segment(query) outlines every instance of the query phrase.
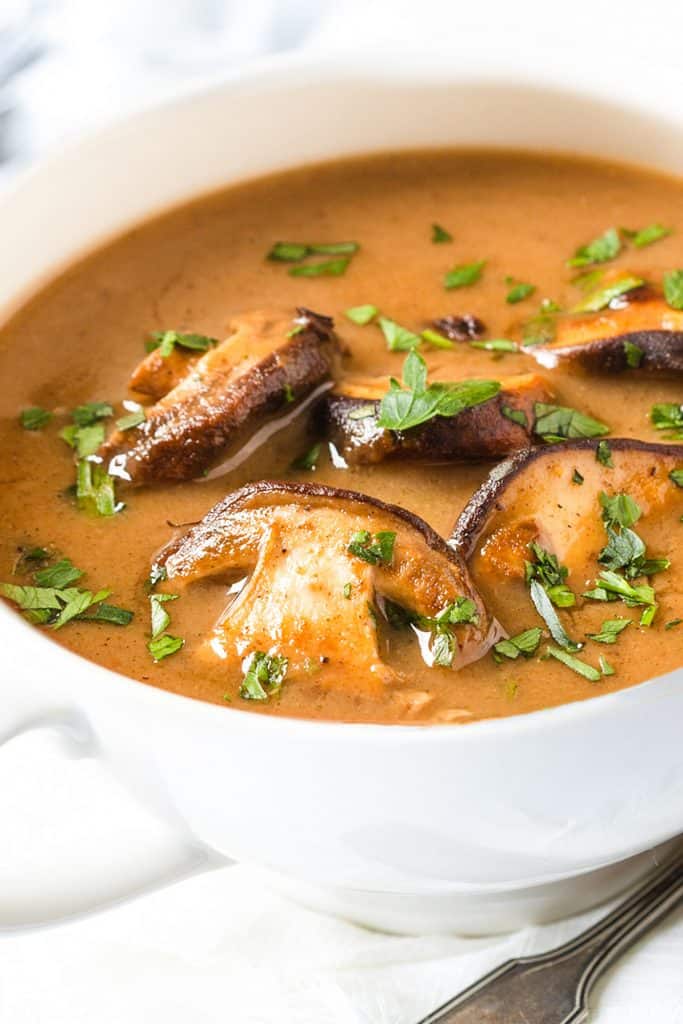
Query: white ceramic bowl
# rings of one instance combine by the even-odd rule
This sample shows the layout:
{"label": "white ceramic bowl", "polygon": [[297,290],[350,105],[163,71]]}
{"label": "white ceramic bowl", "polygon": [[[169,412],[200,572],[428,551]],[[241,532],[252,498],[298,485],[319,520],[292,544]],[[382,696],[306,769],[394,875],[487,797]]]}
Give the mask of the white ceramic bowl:
{"label": "white ceramic bowl", "polygon": [[[402,930],[451,927],[483,932],[549,917],[608,895],[640,872],[648,860],[637,856],[683,831],[683,670],[619,693],[511,719],[456,726],[413,727],[335,724],[270,718],[181,698],[131,681],[64,651],[3,606],[0,610],[3,704],[0,714],[0,741],[34,725],[57,725],[102,754],[161,814],[180,823],[194,846],[251,861],[281,875],[300,895],[374,924]],[[671,91],[639,88],[616,104],[609,100],[616,79],[623,90],[634,75],[592,78],[590,92],[562,88],[562,73],[509,68],[483,78],[467,59],[426,59],[350,60],[272,62],[215,89],[130,118],[68,149],[30,173],[0,201],[4,243],[0,250],[5,315],[69,261],[151,213],[216,187],[277,169],[340,155],[435,144],[485,144],[574,151],[639,161],[679,173],[683,167],[680,108],[667,111]]]}

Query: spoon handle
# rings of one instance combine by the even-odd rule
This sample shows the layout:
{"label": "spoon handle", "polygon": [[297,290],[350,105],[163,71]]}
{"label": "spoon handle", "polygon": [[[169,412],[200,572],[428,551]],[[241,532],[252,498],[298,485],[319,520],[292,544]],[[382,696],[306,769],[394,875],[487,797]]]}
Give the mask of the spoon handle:
{"label": "spoon handle", "polygon": [[419,1024],[526,1024],[568,1024],[585,1020],[588,1014],[587,997],[596,979],[632,943],[674,908],[683,897],[683,854],[679,852],[674,860],[658,870],[641,887],[598,923],[569,942],[545,954],[508,961],[425,1018]]}

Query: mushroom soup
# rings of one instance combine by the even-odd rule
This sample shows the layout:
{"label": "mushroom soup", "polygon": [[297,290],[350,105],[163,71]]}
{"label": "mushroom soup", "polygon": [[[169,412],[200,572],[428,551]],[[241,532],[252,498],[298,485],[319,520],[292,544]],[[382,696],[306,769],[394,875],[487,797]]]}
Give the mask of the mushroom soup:
{"label": "mushroom soup", "polygon": [[93,660],[141,681],[229,707],[268,713],[349,721],[452,723],[523,713],[632,686],[683,665],[683,386],[683,187],[674,179],[619,165],[506,152],[430,151],[344,161],[283,173],[207,197],[144,224],[67,270],[4,326],[0,343],[1,593],[11,605],[54,640]]}

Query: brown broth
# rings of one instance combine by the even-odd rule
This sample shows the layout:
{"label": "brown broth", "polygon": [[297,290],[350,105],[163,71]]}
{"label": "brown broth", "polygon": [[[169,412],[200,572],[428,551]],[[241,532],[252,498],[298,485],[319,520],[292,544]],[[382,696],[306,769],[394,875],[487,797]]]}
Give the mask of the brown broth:
{"label": "brown broth", "polygon": [[[307,306],[331,315],[353,352],[348,372],[401,375],[402,355],[388,352],[378,327],[349,324],[342,311],[369,302],[400,323],[419,330],[433,317],[470,311],[485,320],[488,337],[506,337],[514,322],[533,313],[544,296],[569,306],[578,299],[564,261],[578,246],[612,225],[639,227],[661,220],[678,233],[648,248],[621,255],[615,263],[660,279],[663,272],[682,264],[683,188],[679,181],[633,168],[578,159],[548,158],[515,153],[432,151],[351,160],[274,175],[203,199],[140,226],[67,271],[18,313],[0,333],[0,580],[11,580],[19,546],[49,545],[86,571],[85,586],[112,588],[112,601],[136,612],[128,628],[74,622],[52,636],[58,642],[110,668],[153,685],[221,704],[227,692],[235,705],[266,713],[356,721],[405,722],[462,721],[521,713],[618,690],[683,664],[683,627],[664,632],[664,623],[683,613],[680,578],[681,543],[670,530],[643,534],[654,550],[672,558],[656,622],[650,630],[631,628],[613,647],[592,650],[591,662],[604,652],[617,673],[591,684],[560,664],[536,660],[495,665],[490,656],[458,673],[424,666],[413,637],[392,636],[392,658],[401,668],[405,682],[379,700],[359,696],[329,680],[284,686],[281,696],[265,705],[246,704],[238,696],[239,684],[206,652],[205,637],[226,603],[225,589],[209,582],[191,587],[170,607],[173,633],[186,639],[184,651],[154,665],[147,650],[149,607],[143,585],[153,553],[175,533],[169,524],[196,521],[227,492],[245,482],[270,476],[312,479],[287,468],[305,440],[285,436],[228,478],[128,491],[126,511],[108,520],[79,513],[65,491],[75,478],[71,453],[57,435],[65,414],[39,433],[18,426],[19,409],[35,405],[65,412],[79,403],[105,398],[119,406],[148,331],[172,328],[223,337],[232,314],[254,308]],[[445,536],[491,465],[386,464],[355,469],[335,469],[325,460],[314,480],[366,492],[415,511]],[[560,369],[544,373],[566,403],[609,423],[613,435],[660,440],[647,415],[654,402],[681,402],[681,385],[676,380],[570,376]],[[263,260],[275,240],[358,240],[363,246],[342,278],[292,278],[284,265]],[[499,360],[463,345],[453,352],[423,348],[432,376],[441,379],[521,373],[538,368],[530,357],[509,353]],[[487,259],[486,273],[475,287],[445,292],[442,277],[453,264]],[[497,608],[495,592],[486,594],[494,612],[511,631],[538,623],[532,608]],[[505,305],[505,275],[537,284],[536,295],[517,306]],[[587,632],[615,611],[613,606],[569,614]],[[432,245],[429,229],[435,220],[453,232],[453,244]]]}

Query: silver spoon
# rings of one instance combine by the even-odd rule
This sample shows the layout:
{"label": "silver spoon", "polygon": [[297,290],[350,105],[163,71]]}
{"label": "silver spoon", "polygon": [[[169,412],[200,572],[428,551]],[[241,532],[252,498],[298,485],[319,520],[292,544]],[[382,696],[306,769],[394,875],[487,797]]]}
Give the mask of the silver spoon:
{"label": "silver spoon", "polygon": [[683,855],[679,852],[675,859],[649,877],[647,882],[601,921],[569,942],[544,954],[510,960],[484,977],[422,1020],[420,1024],[555,1024],[569,1024],[586,1020],[588,1016],[588,995],[598,977],[631,944],[675,907],[683,897]]}

